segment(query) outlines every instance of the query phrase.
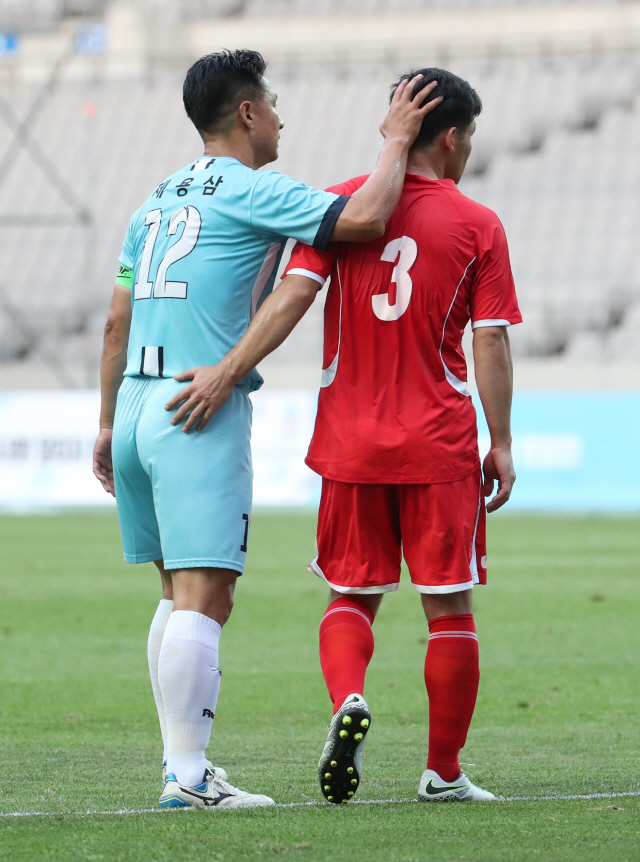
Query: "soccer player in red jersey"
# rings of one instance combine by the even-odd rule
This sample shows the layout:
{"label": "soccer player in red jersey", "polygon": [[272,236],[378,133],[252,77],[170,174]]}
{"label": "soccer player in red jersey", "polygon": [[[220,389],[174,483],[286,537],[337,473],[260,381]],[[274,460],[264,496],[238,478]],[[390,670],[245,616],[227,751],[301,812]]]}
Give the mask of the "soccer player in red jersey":
{"label": "soccer player in red jersey", "polygon": [[[486,583],[485,502],[497,480],[499,490],[486,509],[494,512],[508,500],[514,480],[510,427],[512,372],[507,326],[521,322],[503,227],[495,213],[466,197],[456,189],[467,162],[481,102],[469,84],[449,72],[424,68],[422,80],[439,82],[432,94],[444,100],[425,120],[410,153],[403,193],[382,237],[367,244],[335,243],[326,253],[300,244],[295,248],[282,285],[264,304],[244,337],[218,366],[206,397],[213,406],[224,400],[234,383],[284,339],[312,302],[317,290],[331,277],[325,312],[324,364],[316,425],[306,463],[323,477],[318,529],[318,555],[309,568],[331,586],[331,601],[320,623],[320,660],[335,713],[318,769],[322,792],[331,803],[347,802],[357,792],[362,770],[362,752],[372,715],[363,696],[366,671],[374,649],[372,624],[384,593],[397,590],[403,553],[431,631],[424,669],[429,702],[429,745],[427,765],[419,785],[418,798],[423,801],[494,800],[494,795],[476,786],[461,772],[459,760],[474,710],[479,680],[478,645],[471,605],[472,586]],[[481,468],[478,450],[476,416],[466,381],[466,364],[460,340],[469,319],[472,325],[476,383],[491,435],[491,447]],[[351,195],[367,178],[359,176],[330,190]]]}

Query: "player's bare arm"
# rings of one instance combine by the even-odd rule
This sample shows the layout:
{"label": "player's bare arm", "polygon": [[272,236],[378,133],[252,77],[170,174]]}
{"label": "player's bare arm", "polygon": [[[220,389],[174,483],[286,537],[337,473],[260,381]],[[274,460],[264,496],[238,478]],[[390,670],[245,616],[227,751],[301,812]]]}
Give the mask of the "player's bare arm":
{"label": "player's bare arm", "polygon": [[409,150],[420,130],[424,117],[442,102],[441,97],[429,101],[427,97],[436,86],[436,81],[430,82],[416,93],[416,89],[423,77],[418,75],[409,81],[403,81],[398,87],[390,104],[389,111],[380,128],[385,140],[375,167],[368,179],[350,198],[336,224],[331,238],[335,241],[370,241],[383,235],[388,221],[398,202],[403,187]]}
{"label": "player's bare arm", "polygon": [[93,458],[93,471],[107,492],[115,496],[111,447],[117,392],[122,381],[126,364],[131,314],[131,291],[116,284],[113,291],[112,301],[105,328],[103,348],[100,371],[101,383],[101,397],[100,430],[94,449]]}
{"label": "player's bare arm", "polygon": [[487,498],[493,493],[494,481],[498,483],[497,492],[487,505],[487,512],[496,511],[508,501],[516,477],[512,460],[510,419],[513,387],[513,373],[509,339],[506,326],[489,326],[474,329],[473,348],[476,380],[491,438],[491,449],[483,461],[484,494]]}
{"label": "player's bare arm", "polygon": [[[430,82],[421,87],[423,76],[417,75],[398,86],[391,101],[389,111],[381,126],[385,141],[375,168],[367,180],[349,199],[334,227],[331,240],[346,241],[369,241],[383,235],[387,222],[396,206],[403,188],[409,150],[421,128],[424,118],[442,101],[441,97],[429,101],[428,97],[437,82]],[[276,301],[263,304],[264,315],[254,322],[248,344],[242,340],[241,354],[233,356],[245,367],[248,355],[258,356],[249,370],[283,341],[306,311],[317,291],[317,283],[302,278],[311,283],[304,289],[297,283],[281,286]],[[192,382],[165,405],[169,411],[183,403],[172,419],[172,424],[178,424],[190,413],[183,430],[203,429],[213,414],[227,399],[233,387],[231,369],[223,365],[227,357],[220,365],[188,369],[175,376],[178,381]],[[243,123],[253,122],[246,114],[248,103],[243,103],[238,110]],[[209,141],[204,150],[214,156],[218,146]],[[272,108],[275,112],[275,95],[272,93]],[[300,290],[305,295],[300,303]]]}
{"label": "player's bare arm", "polygon": [[[410,80],[401,82],[394,94],[387,114],[380,127],[384,141],[376,166],[365,184],[348,200],[335,225],[331,237],[333,241],[369,241],[383,235],[388,220],[397,204],[403,187],[409,150],[418,135],[424,118],[442,101],[441,97],[428,101],[429,95],[436,86],[436,81],[424,85],[422,75],[417,75]],[[277,97],[268,80],[264,77],[262,95],[253,100],[246,100],[239,104],[226,126],[219,130],[198,129],[204,141],[204,153],[213,157],[230,156],[255,169],[262,167],[277,159],[279,134],[284,125],[277,108]]]}
{"label": "player's bare arm", "polygon": [[178,381],[192,380],[191,384],[175,396],[166,406],[166,410],[172,410],[186,398],[171,420],[172,425],[176,425],[188,417],[182,429],[188,433],[192,428],[203,429],[211,417],[227,400],[236,384],[256,365],[283,343],[310,307],[318,293],[319,283],[302,275],[287,275],[277,289],[263,303],[244,335],[216,366],[203,366],[175,376]]}

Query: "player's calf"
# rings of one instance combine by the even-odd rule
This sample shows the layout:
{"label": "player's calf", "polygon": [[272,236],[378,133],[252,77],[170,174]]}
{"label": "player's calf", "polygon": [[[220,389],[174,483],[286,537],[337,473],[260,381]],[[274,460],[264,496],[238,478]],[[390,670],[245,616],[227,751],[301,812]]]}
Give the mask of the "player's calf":
{"label": "player's calf", "polygon": [[325,682],[336,712],[350,693],[363,693],[367,668],[374,651],[374,638],[372,628],[374,611],[367,602],[358,597],[338,595],[334,597],[324,614],[320,624],[319,637],[320,660]]}
{"label": "player's calf", "polygon": [[475,706],[479,679],[478,641],[472,614],[458,614],[438,617],[429,621],[430,634],[425,663],[425,680],[429,701],[429,747],[427,768],[447,782],[455,782],[460,774],[459,752],[464,747]]}

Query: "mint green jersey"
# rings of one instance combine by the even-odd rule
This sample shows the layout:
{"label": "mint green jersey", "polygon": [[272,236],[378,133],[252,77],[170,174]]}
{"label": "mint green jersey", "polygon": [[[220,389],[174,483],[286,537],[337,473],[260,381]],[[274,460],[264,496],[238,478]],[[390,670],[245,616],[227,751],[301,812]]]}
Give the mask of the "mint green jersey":
{"label": "mint green jersey", "polygon": [[[163,181],[131,219],[119,261],[122,267],[132,270],[132,317],[125,377],[169,377],[196,366],[216,364],[242,336],[259,305],[273,287],[278,264],[288,236],[319,248],[327,247],[336,222],[348,198],[312,188],[276,171],[254,171],[233,158],[203,157]],[[262,385],[262,378],[254,368],[239,384],[251,392]]]}

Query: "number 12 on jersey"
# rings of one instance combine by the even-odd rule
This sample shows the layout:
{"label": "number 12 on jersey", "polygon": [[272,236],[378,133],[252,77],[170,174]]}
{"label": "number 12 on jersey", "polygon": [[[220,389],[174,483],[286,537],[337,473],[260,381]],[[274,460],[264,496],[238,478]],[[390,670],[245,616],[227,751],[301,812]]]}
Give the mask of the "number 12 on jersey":
{"label": "number 12 on jersey", "polygon": [[196,246],[199,236],[202,222],[200,212],[193,206],[179,208],[169,219],[166,235],[171,236],[176,234],[180,224],[184,224],[184,229],[179,239],[168,248],[158,266],[154,281],[150,281],[150,271],[152,259],[162,220],[162,209],[151,210],[146,214],[145,224],[149,229],[143,248],[137,281],[134,286],[134,300],[154,298],[168,298],[187,299],[188,282],[171,281],[167,280],[167,273],[170,266],[190,254]]}

